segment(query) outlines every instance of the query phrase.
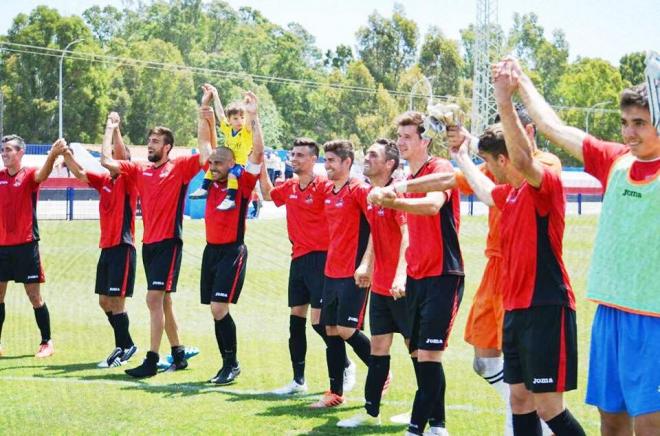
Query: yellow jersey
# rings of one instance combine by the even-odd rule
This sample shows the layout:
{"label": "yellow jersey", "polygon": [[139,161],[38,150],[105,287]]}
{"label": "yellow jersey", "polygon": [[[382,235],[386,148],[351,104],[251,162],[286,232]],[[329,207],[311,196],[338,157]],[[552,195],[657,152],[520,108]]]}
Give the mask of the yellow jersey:
{"label": "yellow jersey", "polygon": [[233,151],[236,163],[245,166],[249,155],[252,149],[252,132],[250,131],[244,126],[237,132],[233,132],[231,125],[226,122],[226,119],[222,119],[220,125],[220,130],[224,137],[225,145]]}

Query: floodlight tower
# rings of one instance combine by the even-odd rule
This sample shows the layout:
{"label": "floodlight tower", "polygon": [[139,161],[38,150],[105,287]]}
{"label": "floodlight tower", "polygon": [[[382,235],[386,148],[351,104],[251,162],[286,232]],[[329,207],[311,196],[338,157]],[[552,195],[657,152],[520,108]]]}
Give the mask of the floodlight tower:
{"label": "floodlight tower", "polygon": [[494,35],[498,20],[497,14],[498,10],[497,0],[476,0],[477,7],[475,28],[476,35],[473,56],[474,66],[471,129],[471,133],[476,136],[480,135],[493,120],[497,111],[491,78],[491,65],[494,60],[489,57],[496,52],[496,42]]}

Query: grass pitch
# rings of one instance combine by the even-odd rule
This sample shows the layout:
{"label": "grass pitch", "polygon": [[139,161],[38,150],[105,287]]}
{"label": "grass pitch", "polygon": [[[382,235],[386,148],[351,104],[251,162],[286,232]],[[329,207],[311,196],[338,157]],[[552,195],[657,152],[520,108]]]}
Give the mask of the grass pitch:
{"label": "grass pitch", "polygon": [[[113,335],[93,292],[97,255],[98,221],[41,221],[41,250],[47,281],[43,291],[50,311],[56,355],[43,361],[33,357],[39,341],[33,312],[21,286],[10,283],[5,304],[7,312],[2,338],[5,355],[0,358],[0,434],[220,434],[224,435],[367,434],[403,434],[406,427],[389,423],[389,416],[410,410],[415,389],[414,374],[400,337],[396,337],[392,352],[393,383],[382,404],[382,427],[346,431],[336,428],[336,422],[361,410],[366,369],[350,350],[349,354],[358,366],[358,385],[347,396],[347,405],[326,411],[310,410],[307,406],[328,387],[322,340],[308,327],[307,381],[311,392],[305,396],[285,398],[264,394],[292,379],[288,350],[288,313],[286,293],[290,247],[283,220],[250,221],[246,241],[249,252],[247,276],[239,304],[231,308],[238,329],[238,356],[243,371],[236,384],[222,389],[205,383],[221,366],[210,311],[199,303],[199,278],[204,239],[203,221],[184,222],[184,254],[175,305],[183,343],[201,348],[187,370],[138,381],[128,378],[121,368],[97,369],[95,365],[113,349]],[[465,294],[444,360],[447,383],[447,427],[452,435],[501,435],[504,406],[494,390],[472,372],[472,349],[462,340],[466,317],[485,262],[483,252],[487,230],[486,217],[463,217],[460,238],[466,267]],[[580,353],[579,389],[566,395],[567,404],[589,434],[598,434],[598,411],[583,404],[588,354],[589,332],[595,306],[584,299],[585,280],[595,229],[596,217],[568,217],[563,253],[577,298]],[[133,338],[141,349],[128,367],[141,363],[148,346],[149,327],[144,272],[139,258],[135,295],[127,303]],[[170,351],[164,337],[161,355]]]}

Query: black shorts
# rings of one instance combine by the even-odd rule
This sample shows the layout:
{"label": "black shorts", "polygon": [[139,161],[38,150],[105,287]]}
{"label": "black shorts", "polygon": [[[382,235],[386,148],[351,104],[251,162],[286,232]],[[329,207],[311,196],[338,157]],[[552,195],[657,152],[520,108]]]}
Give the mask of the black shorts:
{"label": "black shorts", "polygon": [[575,311],[567,307],[555,305],[553,306],[540,306],[505,312],[503,340],[504,368],[504,381],[509,384],[524,383],[528,390],[535,393],[571,391],[577,388],[577,332]]}
{"label": "black shorts", "polygon": [[219,245],[207,244],[204,250],[202,264],[200,284],[200,295],[202,304],[208,304],[212,302],[229,303],[235,304],[238,300],[243,286],[246,270],[248,252],[245,244],[223,244]]}
{"label": "black shorts", "polygon": [[136,249],[132,245],[126,244],[119,244],[121,245],[102,249],[100,257],[97,266],[95,293],[112,297],[132,297],[134,288],[136,264]]}
{"label": "black shorts", "polygon": [[142,249],[142,255],[143,263],[147,280],[147,290],[153,290],[171,292],[176,292],[177,283],[181,264],[183,242],[179,239],[174,238],[148,244],[143,244]]}
{"label": "black shorts", "polygon": [[368,288],[358,288],[353,278],[331,278],[326,276],[324,285],[321,318],[321,324],[328,326],[340,326],[361,329],[364,321],[364,317],[368,298]]}
{"label": "black shorts", "polygon": [[393,333],[401,333],[404,338],[408,339],[411,332],[406,303],[406,298],[395,299],[390,296],[386,296],[371,292],[371,300],[369,304],[369,325],[371,335],[381,335]]}
{"label": "black shorts", "polygon": [[411,326],[410,347],[411,353],[417,349],[438,351],[446,349],[450,333],[463,296],[464,277],[456,275],[443,275],[419,279],[407,278],[406,291],[406,297],[409,321]]}
{"label": "black shorts", "polygon": [[40,261],[39,246],[37,240],[24,244],[9,246],[0,246],[0,282],[5,282],[12,281],[25,284],[45,282],[45,276]]}
{"label": "black shorts", "polygon": [[324,283],[324,272],[327,253],[318,251],[308,253],[292,260],[290,266],[288,292],[288,306],[291,307],[299,306],[311,303],[311,307],[315,309],[320,309],[322,305],[322,298]]}

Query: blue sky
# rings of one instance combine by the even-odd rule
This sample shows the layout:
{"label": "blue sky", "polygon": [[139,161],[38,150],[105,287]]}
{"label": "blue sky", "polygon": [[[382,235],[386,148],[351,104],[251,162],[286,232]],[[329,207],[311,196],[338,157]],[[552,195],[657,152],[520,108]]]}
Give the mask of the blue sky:
{"label": "blue sky", "polygon": [[[563,29],[570,47],[570,55],[572,60],[578,56],[604,58],[616,65],[621,56],[632,51],[641,51],[651,49],[660,50],[660,7],[657,0],[638,0],[633,3],[637,10],[619,0],[499,0],[499,22],[506,31],[511,27],[514,12],[522,13],[536,12],[549,38],[553,29]],[[376,10],[383,15],[390,15],[395,1],[382,0],[227,0],[234,9],[244,5],[258,9],[273,22],[283,25],[293,21],[302,24],[316,39],[317,45],[324,51],[340,44],[354,45],[356,30],[366,23],[368,15]],[[458,39],[460,30],[475,20],[475,0],[402,0],[406,15],[417,22],[422,33],[432,25],[440,27],[447,36]],[[120,8],[127,0],[62,0],[36,1],[32,0],[10,1],[2,0],[0,8],[0,33],[5,35],[14,16],[21,12],[28,13],[37,5],[46,4],[57,9],[65,15],[78,14],[94,4],[102,5],[111,4]]]}

